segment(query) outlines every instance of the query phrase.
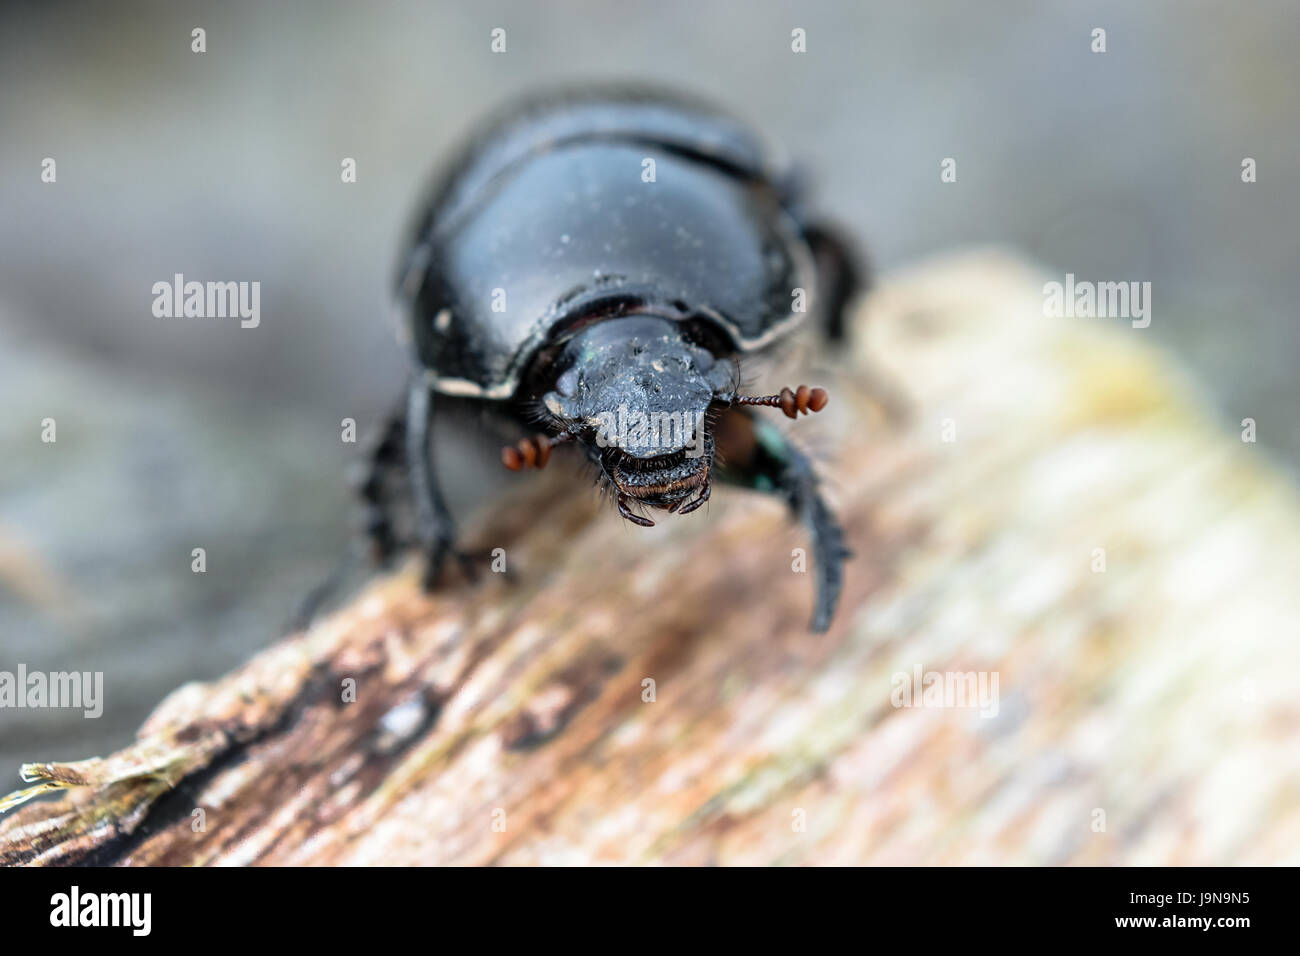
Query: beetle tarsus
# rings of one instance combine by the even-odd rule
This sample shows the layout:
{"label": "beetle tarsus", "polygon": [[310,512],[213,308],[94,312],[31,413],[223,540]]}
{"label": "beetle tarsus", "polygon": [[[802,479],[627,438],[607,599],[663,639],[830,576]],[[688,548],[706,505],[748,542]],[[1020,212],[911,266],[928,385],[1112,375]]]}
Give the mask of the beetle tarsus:
{"label": "beetle tarsus", "polygon": [[617,495],[617,504],[620,515],[633,523],[643,527],[653,527],[656,523],[652,520],[632,512],[628,506],[628,496],[624,494]]}
{"label": "beetle tarsus", "polygon": [[448,537],[438,537],[428,544],[421,544],[427,561],[421,576],[421,584],[424,591],[430,592],[435,589],[447,565],[447,558],[454,559],[463,577],[471,583],[478,581],[479,571],[476,556],[456,548],[452,539]]}

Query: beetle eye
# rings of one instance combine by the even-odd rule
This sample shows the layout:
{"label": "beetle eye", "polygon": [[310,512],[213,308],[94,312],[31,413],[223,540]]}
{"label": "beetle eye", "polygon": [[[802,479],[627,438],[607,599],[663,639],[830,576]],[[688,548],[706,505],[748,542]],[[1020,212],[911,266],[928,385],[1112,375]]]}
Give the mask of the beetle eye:
{"label": "beetle eye", "polygon": [[714,356],[709,351],[702,349],[693,349],[691,354],[696,369],[702,374],[706,374],[713,366],[715,362]]}
{"label": "beetle eye", "polygon": [[570,368],[559,377],[556,383],[556,389],[560,395],[567,397],[571,397],[576,393],[578,384],[578,373],[576,368]]}

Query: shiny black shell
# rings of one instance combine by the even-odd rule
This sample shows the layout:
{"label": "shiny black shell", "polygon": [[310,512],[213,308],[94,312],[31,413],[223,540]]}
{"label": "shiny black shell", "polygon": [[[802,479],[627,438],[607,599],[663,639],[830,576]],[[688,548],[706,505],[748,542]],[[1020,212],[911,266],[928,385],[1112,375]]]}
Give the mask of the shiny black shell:
{"label": "shiny black shell", "polygon": [[[763,347],[791,330],[805,314],[791,310],[796,288],[812,296],[812,256],[787,208],[757,139],[743,125],[710,107],[678,97],[635,90],[556,95],[528,102],[489,125],[455,158],[420,218],[399,275],[399,302],[417,357],[432,387],[446,394],[509,400],[535,352],[587,317],[645,310],[671,317],[713,323],[737,353]],[[643,181],[647,158],[654,161],[654,182]]]}

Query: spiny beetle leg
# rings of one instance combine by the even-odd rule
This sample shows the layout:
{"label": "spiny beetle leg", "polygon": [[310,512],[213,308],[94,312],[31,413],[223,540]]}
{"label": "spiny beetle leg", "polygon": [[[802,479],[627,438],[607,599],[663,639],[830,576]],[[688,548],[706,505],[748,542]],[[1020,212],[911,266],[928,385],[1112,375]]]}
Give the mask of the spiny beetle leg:
{"label": "spiny beetle leg", "polygon": [[842,527],[823,497],[811,459],[770,423],[737,409],[719,422],[719,431],[724,434],[727,466],[722,474],[725,479],[781,497],[810,532],[816,585],[816,601],[811,629],[820,632],[828,629],[837,606],[842,588],[844,562],[853,555],[845,545]]}
{"label": "spiny beetle leg", "polygon": [[432,462],[432,426],[434,409],[433,392],[423,382],[415,381],[408,392],[406,440],[406,458],[416,516],[416,541],[426,557],[423,585],[426,590],[433,589],[448,556],[455,556],[462,567],[466,567],[468,559],[455,548],[454,524],[438,484]]}

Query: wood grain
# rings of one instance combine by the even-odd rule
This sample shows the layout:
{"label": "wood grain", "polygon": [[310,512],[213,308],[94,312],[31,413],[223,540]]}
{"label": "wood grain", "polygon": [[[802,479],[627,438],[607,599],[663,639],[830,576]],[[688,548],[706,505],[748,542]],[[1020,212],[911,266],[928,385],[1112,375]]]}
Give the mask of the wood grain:
{"label": "wood grain", "polygon": [[[0,819],[0,862],[13,863],[212,864],[838,864],[879,863],[1214,864],[1300,862],[1300,704],[1296,697],[1300,509],[1292,484],[1227,424],[1214,422],[1179,371],[1128,324],[1043,317],[1041,277],[1011,257],[989,251],[944,259],[892,277],[860,307],[854,346],[798,379],[830,388],[832,404],[815,418],[785,424],[824,455],[823,469],[855,550],[838,619],[825,636],[807,632],[813,582],[792,569],[792,550],[807,543],[773,500],[720,487],[706,511],[647,530],[627,527],[556,456],[546,474],[519,475],[515,492],[471,528],[475,548],[505,548],[509,573],[426,597],[416,590],[414,568],[378,581],[309,632],[282,639],[222,681],[182,686],[155,711],[132,746],[104,760],[27,766],[30,782],[62,791]],[[996,707],[897,707],[894,690],[916,670],[997,679]]]}

